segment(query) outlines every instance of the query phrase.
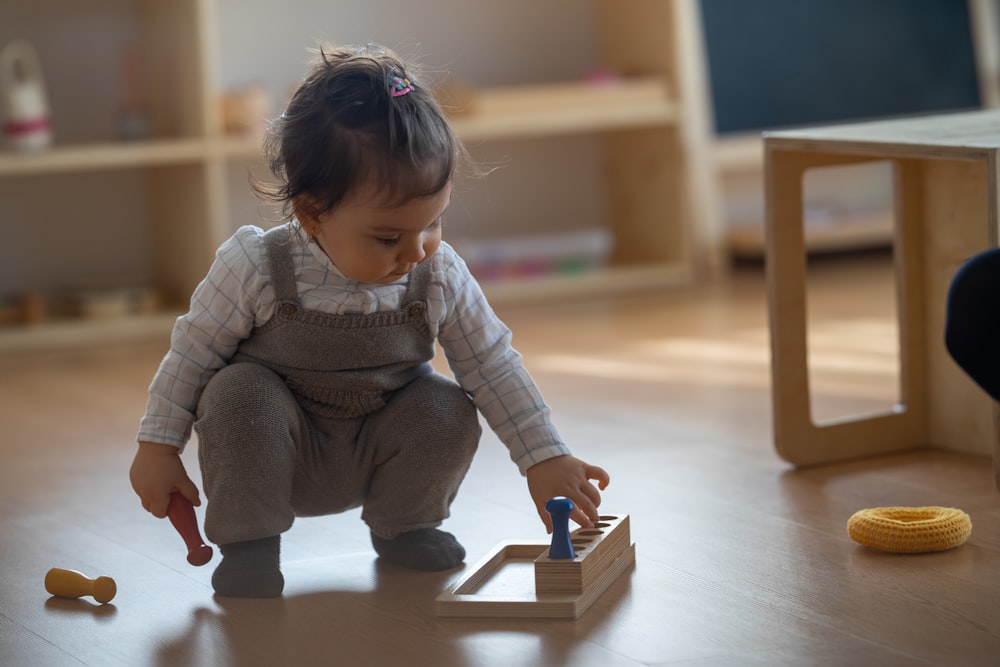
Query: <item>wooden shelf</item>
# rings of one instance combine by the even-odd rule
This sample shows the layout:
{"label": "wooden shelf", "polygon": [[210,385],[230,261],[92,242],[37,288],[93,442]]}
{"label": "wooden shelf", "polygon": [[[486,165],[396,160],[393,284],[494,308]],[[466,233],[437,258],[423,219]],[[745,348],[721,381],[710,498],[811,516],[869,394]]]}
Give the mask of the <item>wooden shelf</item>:
{"label": "wooden shelf", "polygon": [[155,314],[126,316],[103,319],[87,319],[52,321],[28,325],[7,325],[0,327],[0,355],[20,353],[59,350],[100,345],[109,345],[146,340],[162,340],[166,346],[174,322],[181,312],[165,312]]}
{"label": "wooden shelf", "polygon": [[721,138],[711,145],[711,162],[716,171],[721,174],[745,171],[753,171],[762,169],[764,156],[763,147],[763,139],[760,133],[737,135]]}
{"label": "wooden shelf", "polygon": [[[651,127],[674,124],[678,119],[677,105],[668,98],[666,86],[658,79],[645,78],[604,84],[566,83],[487,89],[475,94],[469,111],[453,115],[450,119],[457,134],[465,141],[480,141],[524,137],[534,137],[640,127]],[[261,140],[257,138],[226,137],[210,141],[208,151],[229,158],[255,158],[261,155]]]}
{"label": "wooden shelf", "polygon": [[[181,312],[167,312],[148,315],[135,315],[101,319],[59,320],[27,325],[0,325],[0,356],[30,352],[39,352],[151,340],[168,341],[173,324]],[[483,282],[483,289],[493,303],[541,301],[585,295],[589,297],[631,291],[676,287],[691,280],[690,272],[683,268],[657,265],[646,267],[625,267],[604,269],[575,274]]]}
{"label": "wooden shelf", "polygon": [[[665,126],[678,122],[678,107],[670,97],[667,87],[660,78],[646,77],[603,83],[558,83],[485,89],[472,95],[467,110],[451,114],[450,121],[457,134],[467,142],[603,131],[628,128]],[[235,158],[251,158],[260,156],[261,142],[259,138],[228,137],[211,141],[212,150],[226,157]]]}
{"label": "wooden shelf", "polygon": [[520,137],[543,136],[674,124],[678,119],[678,110],[663,79],[649,77],[601,83],[566,83],[498,88],[479,91],[472,96],[468,111],[454,115],[451,120],[456,131],[466,142]]}
{"label": "wooden shelf", "polygon": [[259,159],[263,157],[263,137],[250,137],[228,136],[209,140],[208,149],[210,154],[225,159]]}
{"label": "wooden shelf", "polygon": [[205,142],[201,139],[174,139],[121,143],[89,144],[70,146],[56,146],[39,153],[0,153],[0,176],[13,176],[65,172],[70,172],[193,163],[203,159],[205,155]]}

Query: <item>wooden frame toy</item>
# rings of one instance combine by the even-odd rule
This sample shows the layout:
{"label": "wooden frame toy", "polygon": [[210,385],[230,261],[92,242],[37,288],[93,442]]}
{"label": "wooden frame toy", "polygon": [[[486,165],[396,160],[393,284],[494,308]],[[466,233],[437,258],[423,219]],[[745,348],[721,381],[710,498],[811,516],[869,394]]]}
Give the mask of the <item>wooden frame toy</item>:
{"label": "wooden frame toy", "polygon": [[[635,561],[635,545],[630,540],[629,515],[602,515],[594,528],[579,528],[570,534],[554,513],[553,543],[522,544],[510,542],[501,543],[468,573],[454,583],[436,599],[436,612],[439,617],[471,618],[533,618],[578,619]],[[568,553],[559,551],[567,544],[572,545]]]}

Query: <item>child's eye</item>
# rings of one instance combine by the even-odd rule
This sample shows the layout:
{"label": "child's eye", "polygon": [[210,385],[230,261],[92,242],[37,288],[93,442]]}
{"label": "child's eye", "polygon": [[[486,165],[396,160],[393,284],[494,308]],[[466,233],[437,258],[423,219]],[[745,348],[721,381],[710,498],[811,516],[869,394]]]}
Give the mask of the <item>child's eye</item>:
{"label": "child's eye", "polygon": [[[401,241],[401,235],[391,237],[375,237],[375,239],[378,243],[388,247],[396,246]],[[430,224],[425,231],[433,231],[442,228],[444,224],[444,220],[442,216]]]}

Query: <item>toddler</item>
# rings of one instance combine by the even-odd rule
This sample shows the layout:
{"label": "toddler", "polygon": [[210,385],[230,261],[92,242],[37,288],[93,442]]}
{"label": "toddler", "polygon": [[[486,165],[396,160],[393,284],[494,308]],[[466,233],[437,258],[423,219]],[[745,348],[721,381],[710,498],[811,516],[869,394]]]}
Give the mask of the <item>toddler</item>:
{"label": "toddler", "polygon": [[[152,381],[129,477],[145,509],[161,519],[175,490],[199,506],[200,497],[179,456],[193,429],[199,440],[199,460],[207,502],[204,533],[223,553],[211,583],[221,596],[275,597],[283,593],[279,538],[297,516],[325,515],[361,506],[376,554],[387,562],[423,571],[448,570],[462,563],[466,552],[454,536],[440,529],[478,446],[480,411],[524,474],[539,517],[552,529],[543,504],[553,496],[567,496],[576,504],[572,519],[588,527],[596,520],[601,490],[609,484],[609,474],[572,456],[550,420],[550,412],[511,342],[511,331],[496,317],[463,261],[442,238],[443,219],[464,151],[432,96],[393,52],[373,47],[320,49],[312,70],[269,130],[264,149],[278,185],[254,184],[258,194],[282,205],[287,222],[269,230],[243,226],[219,248],[213,265],[192,296],[189,312],[176,321],[168,351]],[[437,341],[457,382],[431,369]]]}

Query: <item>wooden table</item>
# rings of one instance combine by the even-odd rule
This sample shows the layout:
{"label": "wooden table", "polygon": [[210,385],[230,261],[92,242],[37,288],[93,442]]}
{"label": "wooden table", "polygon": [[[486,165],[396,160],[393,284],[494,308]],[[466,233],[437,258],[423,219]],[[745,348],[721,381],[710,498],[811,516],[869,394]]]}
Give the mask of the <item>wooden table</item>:
{"label": "wooden table", "polygon": [[[1000,447],[997,432],[998,407],[950,359],[943,342],[946,295],[952,276],[963,261],[976,252],[998,244],[998,153],[1000,149],[1000,111],[973,112],[765,133],[768,292],[772,347],[774,440],[779,455],[796,465],[807,466],[926,446],[933,446],[993,456],[997,484],[1000,488]],[[803,221],[803,176],[808,169],[868,162],[888,159],[895,169],[895,216],[894,251],[898,291],[901,368],[901,403],[882,414],[859,416],[828,424],[815,424],[811,418],[807,360],[806,266]]]}

